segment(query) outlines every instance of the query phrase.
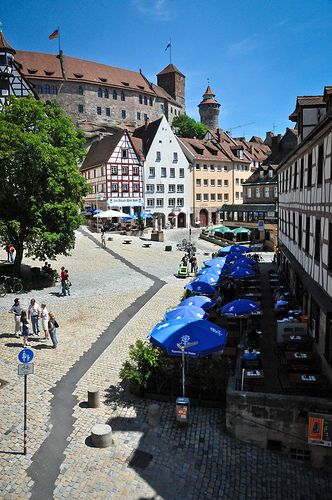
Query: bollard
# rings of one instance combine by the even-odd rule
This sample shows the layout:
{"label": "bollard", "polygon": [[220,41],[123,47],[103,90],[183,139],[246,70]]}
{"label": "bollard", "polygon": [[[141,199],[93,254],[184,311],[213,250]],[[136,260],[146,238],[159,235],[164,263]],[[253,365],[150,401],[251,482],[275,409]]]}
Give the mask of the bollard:
{"label": "bollard", "polygon": [[98,408],[100,405],[99,389],[95,388],[92,388],[88,390],[88,407],[91,408]]}
{"label": "bollard", "polygon": [[109,447],[112,443],[112,427],[106,424],[97,424],[92,427],[91,432],[91,440],[93,445],[98,448],[104,448]]}
{"label": "bollard", "polygon": [[150,426],[155,427],[159,425],[160,421],[160,416],[161,418],[160,411],[160,407],[158,404],[152,403],[154,404],[150,404],[148,408],[148,422]]}

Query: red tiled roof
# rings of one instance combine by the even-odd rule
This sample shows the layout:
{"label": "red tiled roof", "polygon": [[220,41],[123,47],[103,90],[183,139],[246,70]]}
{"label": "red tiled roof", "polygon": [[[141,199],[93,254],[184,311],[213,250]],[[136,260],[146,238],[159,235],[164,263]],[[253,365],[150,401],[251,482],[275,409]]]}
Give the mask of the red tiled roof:
{"label": "red tiled roof", "polygon": [[204,104],[219,104],[220,106],[220,103],[216,100],[212,98],[207,98],[209,99],[203,99],[199,105]]}
{"label": "red tiled roof", "polygon": [[207,141],[202,139],[180,138],[179,139],[182,143],[192,154],[198,160],[223,161],[230,161],[230,159],[227,155],[214,145],[212,141]]}
{"label": "red tiled roof", "polygon": [[0,49],[6,49],[7,51],[12,53],[15,54],[16,50],[12,48],[6,40],[2,32],[0,30]]}
{"label": "red tiled roof", "polygon": [[208,86],[204,94],[204,95],[208,94],[209,95],[215,95],[215,94],[212,90],[210,86]]}
{"label": "red tiled roof", "polygon": [[[141,73],[72,57],[70,56],[63,56],[66,79],[70,81],[85,82],[120,88],[129,88],[138,92],[140,91],[152,95],[157,94],[175,104],[177,103],[166,91],[155,85],[151,85]],[[51,54],[37,52],[17,51],[16,59],[22,66],[22,71],[23,75],[30,79],[46,79],[62,80],[63,78],[59,56]]]}
{"label": "red tiled roof", "polygon": [[169,64],[161,71],[157,74],[157,76],[159,75],[171,73],[175,72],[183,76],[184,76],[173,64]]}
{"label": "red tiled roof", "polygon": [[167,100],[171,103],[178,106],[179,105],[176,100],[169,95],[163,88],[158,86],[154,84],[152,84],[152,87],[157,96]]}

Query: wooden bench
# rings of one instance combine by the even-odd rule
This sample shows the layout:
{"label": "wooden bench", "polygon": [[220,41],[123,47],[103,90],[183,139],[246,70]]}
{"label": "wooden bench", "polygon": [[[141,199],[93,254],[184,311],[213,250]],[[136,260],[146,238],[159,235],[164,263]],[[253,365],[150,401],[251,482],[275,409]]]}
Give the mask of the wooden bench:
{"label": "wooden bench", "polygon": [[146,248],[150,248],[151,244],[152,243],[143,243],[142,247]]}
{"label": "wooden bench", "polygon": [[124,244],[131,244],[132,242],[132,240],[126,239],[128,240],[124,240],[123,243]]}

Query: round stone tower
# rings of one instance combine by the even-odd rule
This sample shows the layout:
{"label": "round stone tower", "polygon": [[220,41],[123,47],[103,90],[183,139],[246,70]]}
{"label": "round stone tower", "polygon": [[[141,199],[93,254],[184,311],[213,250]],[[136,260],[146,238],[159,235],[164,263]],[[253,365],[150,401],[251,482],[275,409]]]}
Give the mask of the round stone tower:
{"label": "round stone tower", "polygon": [[218,122],[220,103],[215,99],[215,95],[210,86],[208,86],[204,94],[203,93],[203,98],[200,104],[198,105],[199,109],[201,123],[205,125],[212,130],[216,130],[218,127]]}

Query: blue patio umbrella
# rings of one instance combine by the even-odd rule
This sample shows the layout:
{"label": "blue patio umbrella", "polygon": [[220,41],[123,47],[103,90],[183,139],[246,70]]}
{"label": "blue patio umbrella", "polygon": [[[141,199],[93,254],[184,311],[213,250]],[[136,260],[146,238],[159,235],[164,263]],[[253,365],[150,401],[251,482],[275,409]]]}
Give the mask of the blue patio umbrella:
{"label": "blue patio umbrella", "polygon": [[196,358],[206,356],[212,353],[223,349],[227,339],[227,331],[208,321],[202,319],[197,321],[189,322],[183,319],[161,322],[157,324],[149,336],[151,343],[165,350],[169,355],[176,356],[182,356],[182,378],[183,398],[185,395],[185,356]]}
{"label": "blue patio umbrella", "polygon": [[249,248],[245,246],[241,245],[230,245],[232,246],[227,246],[219,249],[218,251],[218,255],[233,253],[244,253],[253,251]]}
{"label": "blue patio umbrella", "polygon": [[93,213],[95,215],[103,212],[103,210],[94,210]]}
{"label": "blue patio umbrella", "polygon": [[238,267],[235,268],[235,269],[230,272],[228,272],[227,276],[231,278],[238,279],[242,279],[254,277],[256,274],[254,270],[250,268]]}
{"label": "blue patio umbrella", "polygon": [[197,295],[188,298],[181,301],[178,307],[190,306],[194,306],[207,310],[214,306],[217,302],[208,297],[204,296]]}
{"label": "blue patio umbrella", "polygon": [[207,268],[203,268],[197,272],[198,276],[200,276],[205,275],[210,273],[218,275],[222,274],[223,271],[224,270],[218,267],[205,267]]}
{"label": "blue patio umbrella", "polygon": [[255,267],[257,266],[257,262],[253,259],[247,258],[249,257],[242,256],[242,257],[236,260],[236,265],[246,267]]}
{"label": "blue patio umbrella", "polygon": [[226,261],[226,259],[224,258],[213,258],[215,259],[211,259],[204,261],[204,265],[208,267],[215,267],[222,268],[224,265]]}
{"label": "blue patio umbrella", "polygon": [[204,274],[206,275],[201,275],[194,279],[191,283],[196,282],[206,283],[210,285],[215,286],[218,284],[219,277],[220,276],[215,273],[212,272],[208,273]]}
{"label": "blue patio umbrella", "polygon": [[86,207],[86,211],[93,213],[94,213],[95,209],[91,207]]}
{"label": "blue patio umbrella", "polygon": [[239,254],[229,254],[226,258],[226,264],[235,263],[238,265],[244,264],[248,264],[252,266],[256,266],[257,262],[253,259],[247,257],[242,254],[238,253]]}
{"label": "blue patio umbrella", "polygon": [[223,349],[227,339],[227,332],[222,328],[208,321],[202,319],[192,322],[182,319],[162,322],[157,324],[149,336],[151,342],[155,345],[165,350],[169,355],[176,356],[180,356],[184,353],[181,347],[184,347],[185,355],[189,357],[196,358],[206,356],[212,353]]}
{"label": "blue patio umbrella", "polygon": [[177,319],[184,319],[189,322],[207,318],[208,316],[205,310],[199,307],[195,306],[182,306],[180,303],[177,307],[165,313],[164,317],[166,321]]}
{"label": "blue patio umbrella", "polygon": [[152,218],[153,218],[153,215],[144,213],[142,213],[141,216],[143,219]]}
{"label": "blue patio umbrella", "polygon": [[232,262],[233,261],[237,260],[243,257],[243,254],[239,253],[228,253],[226,257],[221,257],[224,258],[225,258],[225,262],[228,263]]}
{"label": "blue patio umbrella", "polygon": [[214,295],[216,291],[214,286],[206,282],[205,282],[197,279],[192,281],[192,282],[185,286],[185,288],[189,290],[195,294],[199,294]]}
{"label": "blue patio umbrella", "polygon": [[247,299],[237,299],[225,305],[221,308],[221,312],[223,315],[235,317],[247,316],[251,314],[256,313],[260,310],[260,305],[255,302],[251,300]]}

